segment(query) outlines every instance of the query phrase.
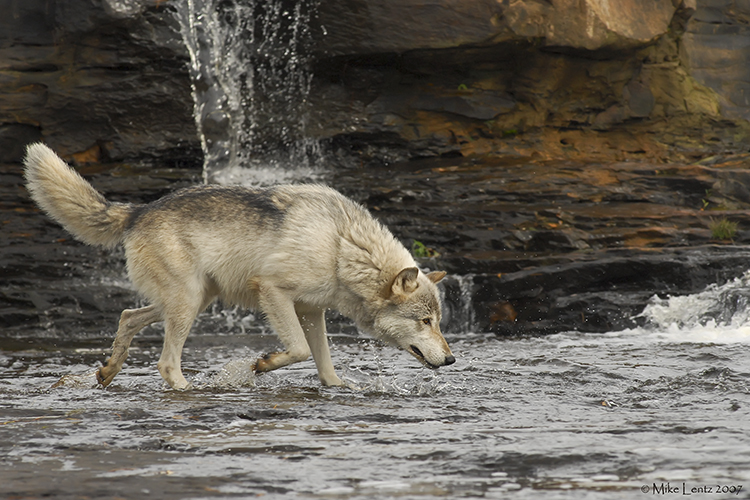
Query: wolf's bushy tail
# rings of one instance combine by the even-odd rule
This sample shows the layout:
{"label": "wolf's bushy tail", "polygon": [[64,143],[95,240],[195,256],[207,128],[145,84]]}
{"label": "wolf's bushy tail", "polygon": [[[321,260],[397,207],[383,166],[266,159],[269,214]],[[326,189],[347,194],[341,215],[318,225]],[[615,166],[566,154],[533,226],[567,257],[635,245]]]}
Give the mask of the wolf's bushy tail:
{"label": "wolf's bushy tail", "polygon": [[44,144],[38,143],[28,145],[24,162],[27,187],[32,198],[42,210],[58,222],[75,237],[87,244],[112,248],[121,242],[128,219],[133,210],[133,205],[109,202],[84,179]]}

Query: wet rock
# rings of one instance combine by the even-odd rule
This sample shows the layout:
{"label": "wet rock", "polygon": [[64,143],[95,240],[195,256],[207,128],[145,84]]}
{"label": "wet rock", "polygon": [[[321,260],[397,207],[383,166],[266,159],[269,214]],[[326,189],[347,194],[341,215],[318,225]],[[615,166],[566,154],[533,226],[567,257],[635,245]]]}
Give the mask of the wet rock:
{"label": "wet rock", "polygon": [[728,116],[750,119],[750,99],[748,91],[750,87],[750,69],[746,63],[750,54],[750,29],[747,24],[750,19],[750,6],[745,2],[729,3],[713,0],[698,1],[697,9],[688,21],[682,44],[685,65],[696,80],[719,94],[723,111]]}
{"label": "wet rock", "polygon": [[[112,330],[122,309],[135,305],[137,298],[126,278],[122,250],[108,251],[87,246],[73,239],[65,230],[42,214],[31,201],[23,185],[22,168],[17,164],[0,164],[0,225],[3,235],[0,244],[0,329],[5,338],[20,336],[28,329],[39,329],[51,336],[74,335],[78,338]],[[202,172],[187,168],[153,168],[148,162],[139,165],[129,164],[90,165],[79,170],[112,201],[149,202],[177,188],[198,183]]]}
{"label": "wet rock", "polygon": [[[588,255],[568,255],[569,261],[505,274],[501,276],[482,274],[473,277],[472,298],[476,306],[477,329],[494,331],[504,335],[527,333],[546,333],[572,330],[596,332],[615,331],[636,326],[639,322],[638,315],[651,297],[700,292],[708,283],[723,283],[747,271],[749,253],[747,247],[741,249],[718,246],[705,246],[679,249],[671,248],[656,252],[630,251],[609,251]],[[514,320],[509,320],[497,314],[498,308],[509,304],[518,313]]]}
{"label": "wet rock", "polygon": [[[442,284],[445,297],[444,329],[448,332],[489,331],[504,335],[548,333],[567,330],[608,331],[634,326],[646,302],[655,295],[692,293],[743,274],[750,263],[750,201],[731,187],[746,181],[748,156],[715,158],[703,165],[626,163],[604,165],[567,162],[543,162],[527,159],[482,161],[457,158],[427,159],[377,168],[353,168],[331,171],[326,182],[365,204],[408,248],[417,240],[434,256],[419,260],[423,268],[447,270],[450,274]],[[112,329],[122,308],[132,306],[136,298],[125,278],[122,252],[106,252],[78,243],[34,208],[23,187],[20,166],[6,166],[2,171],[0,217],[6,237],[0,247],[0,321],[6,335],[19,335],[31,325],[57,329],[49,332],[98,332]],[[80,170],[113,201],[150,201],[175,188],[200,181],[200,170],[150,168],[148,164],[89,165]],[[726,218],[740,224],[733,240],[717,241],[709,228],[713,220]],[[351,328],[348,323],[332,315],[331,330]]]}
{"label": "wet rock", "polygon": [[[327,97],[319,102],[314,94],[316,122],[326,122],[325,128],[311,127],[310,133],[333,143],[339,153],[347,152],[363,163],[446,155],[515,155],[574,159],[688,161],[724,151],[742,152],[750,134],[747,111],[746,44],[744,7],[713,0],[679,2],[616,2],[604,10],[598,2],[461,2],[459,7],[450,2],[381,4],[352,2],[321,5],[321,19],[327,33],[321,40],[316,93]],[[467,112],[466,101],[487,96],[512,96],[507,105],[489,106],[486,113]],[[364,134],[381,144],[376,150],[360,151],[349,139],[355,133],[360,141]],[[395,14],[387,24],[383,13]],[[399,140],[387,144],[388,136]]]}
{"label": "wet rock", "polygon": [[29,143],[38,141],[42,139],[41,131],[38,127],[30,125],[20,124],[5,124],[0,126],[0,162],[20,162],[25,154],[24,146]]}
{"label": "wet rock", "polygon": [[170,10],[157,1],[106,1],[101,3],[84,0],[67,0],[56,2],[36,0],[31,2],[12,1],[8,7],[10,12],[0,23],[0,124],[0,141],[17,141],[16,149],[4,150],[4,161],[18,160],[18,150],[24,143],[42,138],[62,153],[68,155],[98,146],[102,159],[141,158],[150,156],[185,161],[200,148],[192,114],[192,98],[186,65],[186,51],[180,42]]}
{"label": "wet rock", "polygon": [[[653,293],[685,293],[744,272],[748,234],[748,125],[746,20],[745,4],[719,1],[634,0],[604,3],[592,1],[376,1],[321,2],[319,39],[306,133],[324,144],[330,183],[368,205],[408,246],[416,239],[441,255],[422,264],[446,269],[455,275],[445,282],[449,328],[491,330],[501,333],[549,332],[575,328],[600,331],[633,324],[631,318]],[[0,160],[19,161],[23,143],[43,139],[83,169],[114,200],[149,200],[177,186],[199,181],[202,156],[195,124],[186,55],[169,2],[143,0],[34,0],[10,2],[9,14],[0,21]],[[18,164],[3,170],[2,240],[0,258],[3,276],[0,321],[17,330],[31,319],[67,330],[100,328],[105,315],[111,325],[123,304],[135,296],[122,283],[122,258],[80,245],[35,210],[22,189]],[[721,217],[741,224],[733,241],[714,241],[709,225]],[[220,141],[227,128],[218,119],[208,139]],[[118,167],[101,176],[101,164]]]}
{"label": "wet rock", "polygon": [[[746,8],[718,1],[631,0],[604,4],[595,0],[550,2],[485,0],[422,2],[346,0],[321,3],[316,27],[315,76],[308,104],[310,116],[303,120],[306,134],[320,140],[344,162],[385,162],[445,155],[508,155],[574,159],[686,161],[724,151],[741,151],[750,135],[745,95],[747,50],[744,45]],[[0,22],[0,124],[9,142],[41,137],[65,155],[98,149],[100,160],[152,157],[174,162],[200,161],[200,145],[195,123],[187,55],[176,21],[174,3],[153,0],[61,1],[10,2],[11,15]],[[206,140],[222,144],[229,128],[223,120],[206,121]],[[18,151],[8,150],[5,160],[17,159]]]}
{"label": "wet rock", "polygon": [[332,54],[403,52],[408,50],[444,48],[465,45],[488,44],[517,39],[535,39],[548,46],[593,50],[604,48],[622,48],[642,45],[665,33],[676,9],[671,0],[626,0],[605,4],[592,0],[566,0],[553,2],[525,1],[501,2],[489,0],[423,2],[411,0],[369,2],[362,0],[351,0],[346,2],[323,2],[320,7],[320,22],[324,28],[321,32],[321,49]]}
{"label": "wet rock", "polygon": [[408,91],[401,94],[393,94],[381,96],[370,104],[367,109],[369,113],[376,114],[392,113],[399,114],[409,109],[453,114],[479,120],[490,120],[501,114],[510,112],[515,106],[512,97],[506,94],[487,91],[478,91],[474,92],[459,88],[456,92],[437,93]]}
{"label": "wet rock", "polygon": [[[394,166],[336,172],[331,183],[362,201],[408,245],[415,239],[440,255],[420,262],[427,268],[447,270],[450,274],[445,283],[446,306],[445,331],[460,331],[465,328],[502,334],[543,333],[566,330],[605,331],[635,326],[646,302],[654,295],[693,293],[709,284],[728,280],[747,271],[750,220],[742,193],[733,191],[745,181],[747,155],[713,160],[713,165],[626,163],[604,165],[526,160],[485,161],[452,159],[414,161]],[[709,228],[713,220],[725,218],[738,222],[740,228],[732,241],[717,241]]]}

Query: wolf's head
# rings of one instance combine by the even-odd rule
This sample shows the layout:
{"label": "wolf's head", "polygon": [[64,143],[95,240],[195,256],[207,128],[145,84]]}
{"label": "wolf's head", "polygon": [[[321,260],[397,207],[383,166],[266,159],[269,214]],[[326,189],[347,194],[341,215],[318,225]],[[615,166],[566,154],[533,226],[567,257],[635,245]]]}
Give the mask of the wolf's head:
{"label": "wolf's head", "polygon": [[441,310],[440,300],[436,284],[445,276],[446,272],[432,272],[425,275],[414,266],[402,270],[394,279],[385,293],[386,299],[375,317],[374,325],[375,335],[383,341],[394,344],[410,353],[426,366],[434,369],[443,366],[453,364],[455,359],[440,330]]}

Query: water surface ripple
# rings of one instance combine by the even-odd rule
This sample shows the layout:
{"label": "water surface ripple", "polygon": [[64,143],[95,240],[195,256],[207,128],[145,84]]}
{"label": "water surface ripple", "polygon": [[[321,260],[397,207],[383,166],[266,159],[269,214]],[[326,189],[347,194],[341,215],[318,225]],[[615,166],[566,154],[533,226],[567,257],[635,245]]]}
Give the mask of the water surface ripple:
{"label": "water surface ripple", "polygon": [[[360,389],[320,388],[312,362],[253,378],[247,369],[258,354],[276,345],[273,337],[257,333],[217,334],[203,321],[188,341],[183,364],[196,389],[180,393],[166,388],[155,369],[161,342],[156,329],[136,339],[127,366],[107,391],[94,387],[93,371],[110,342],[110,338],[50,339],[42,330],[22,340],[4,339],[0,348],[0,495],[4,498],[255,498],[379,498],[539,498],[642,498],[667,494],[652,488],[679,488],[726,487],[727,493],[710,493],[710,498],[747,498],[750,487],[750,334],[741,326],[705,324],[656,327],[604,334],[565,333],[551,336],[501,339],[485,334],[456,334],[448,338],[459,361],[435,372],[417,366],[409,355],[351,335],[333,335],[333,358],[346,379]],[[653,307],[671,307],[655,300]]]}

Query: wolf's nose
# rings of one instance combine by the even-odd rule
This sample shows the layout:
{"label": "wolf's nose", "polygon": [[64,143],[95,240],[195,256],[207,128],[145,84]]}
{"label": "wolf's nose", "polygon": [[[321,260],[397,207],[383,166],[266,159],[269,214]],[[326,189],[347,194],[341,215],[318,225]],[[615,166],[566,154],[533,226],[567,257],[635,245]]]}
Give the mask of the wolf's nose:
{"label": "wolf's nose", "polygon": [[454,364],[456,360],[454,356],[452,355],[446,357],[444,362],[444,366],[446,366]]}

